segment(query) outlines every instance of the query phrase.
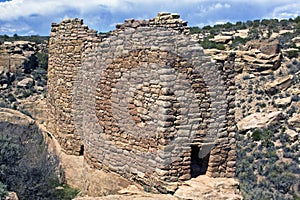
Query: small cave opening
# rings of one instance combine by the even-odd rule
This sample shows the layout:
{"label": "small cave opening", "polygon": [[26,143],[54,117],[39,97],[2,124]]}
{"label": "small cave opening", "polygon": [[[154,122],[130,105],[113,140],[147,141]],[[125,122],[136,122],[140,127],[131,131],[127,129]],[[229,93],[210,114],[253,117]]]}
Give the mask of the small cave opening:
{"label": "small cave opening", "polygon": [[191,148],[191,161],[190,168],[191,178],[194,178],[200,175],[205,175],[208,167],[210,153],[209,153],[203,157],[200,157],[201,153],[200,155],[199,153],[201,150],[199,146],[197,145],[192,145]]}
{"label": "small cave opening", "polygon": [[81,145],[80,148],[79,154],[80,156],[84,155],[84,145]]}

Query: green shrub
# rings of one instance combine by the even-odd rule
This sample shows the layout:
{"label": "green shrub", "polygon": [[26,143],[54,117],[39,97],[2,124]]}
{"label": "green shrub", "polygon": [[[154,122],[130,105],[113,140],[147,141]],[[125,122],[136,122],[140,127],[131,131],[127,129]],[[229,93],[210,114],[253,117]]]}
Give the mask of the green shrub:
{"label": "green shrub", "polygon": [[[280,133],[280,137],[287,134],[284,133],[285,130],[281,127],[274,126],[267,129],[258,129],[254,130],[251,136],[248,133],[247,136],[237,137],[237,152],[236,175],[240,182],[240,188],[245,200],[260,199],[291,199],[294,194],[293,188],[297,181],[295,174],[297,174],[299,170],[297,162],[297,156],[295,156],[298,151],[298,148],[294,151],[289,147],[284,148],[284,152],[288,152],[293,154],[293,161],[288,163],[280,162],[276,149],[274,146],[273,142],[277,140],[273,133]],[[262,141],[260,142],[252,142],[254,141]],[[259,175],[261,179],[257,179]]]}
{"label": "green shrub", "polygon": [[29,90],[24,89],[22,92],[22,96],[23,98],[27,98],[27,97],[31,96],[31,91]]}
{"label": "green shrub", "polygon": [[265,103],[261,103],[260,106],[261,108],[265,108],[266,106],[266,104]]}
{"label": "green shrub", "polygon": [[287,53],[287,57],[291,59],[292,58],[297,58],[298,56],[299,50],[294,50],[292,51],[288,51]]}
{"label": "green shrub", "polygon": [[194,27],[190,27],[190,32],[191,34],[200,33],[201,31],[201,29],[199,27],[195,26]]}
{"label": "green shrub", "polygon": [[5,199],[5,197],[6,197],[8,193],[7,192],[7,186],[0,181],[0,199]]}
{"label": "green shrub", "polygon": [[9,93],[7,97],[8,101],[11,102],[15,102],[16,100],[16,99],[13,94]]}
{"label": "green shrub", "polygon": [[216,43],[216,42],[208,40],[210,39],[205,39],[205,40],[200,42],[200,45],[205,49],[211,49],[216,48],[214,49],[224,50],[226,49],[225,45]]}
{"label": "green shrub", "polygon": [[77,189],[72,188],[67,185],[63,184],[58,184],[56,187],[56,189],[53,196],[55,199],[64,200],[71,200],[76,197],[79,192],[79,190]]}
{"label": "green shrub", "polygon": [[229,46],[234,47],[235,47],[239,45],[240,44],[245,45],[248,40],[247,38],[243,38],[239,36],[238,36],[233,39],[235,40],[233,40],[231,45]]}
{"label": "green shrub", "polygon": [[267,154],[266,152],[265,157],[269,158],[276,157],[277,157],[276,151],[274,150],[269,150],[271,151],[267,151]]}
{"label": "green shrub", "polygon": [[10,104],[6,101],[0,101],[0,108],[10,108]]}
{"label": "green shrub", "polygon": [[36,56],[38,63],[38,67],[45,69],[49,68],[48,67],[48,54],[43,52],[42,53],[38,52],[37,54],[36,52]]}
{"label": "green shrub", "polygon": [[258,129],[254,131],[251,136],[253,141],[258,141],[262,140],[263,136],[262,137],[262,133],[260,129]]}

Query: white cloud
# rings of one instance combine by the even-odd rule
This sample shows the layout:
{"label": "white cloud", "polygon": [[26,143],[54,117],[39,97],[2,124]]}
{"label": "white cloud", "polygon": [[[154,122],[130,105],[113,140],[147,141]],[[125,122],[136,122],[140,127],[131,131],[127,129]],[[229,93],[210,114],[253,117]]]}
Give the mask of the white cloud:
{"label": "white cloud", "polygon": [[250,20],[262,18],[284,18],[295,17],[300,14],[300,4],[299,0],[253,0],[249,1],[241,0],[155,0],[148,1],[134,0],[90,0],[86,1],[80,0],[14,0],[0,3],[0,27],[4,24],[10,24],[10,28],[0,29],[0,34],[6,33],[2,30],[11,30],[20,31],[19,21],[23,21],[22,27],[28,28],[38,33],[48,34],[51,22],[60,22],[65,16],[83,18],[86,24],[95,29],[105,31],[112,28],[111,25],[122,21],[126,18],[141,18],[145,19],[154,17],[160,11],[176,12],[180,14],[184,20],[187,20],[191,26],[202,24],[204,25],[230,21],[232,22]]}
{"label": "white cloud", "polygon": [[276,18],[280,19],[285,18],[294,18],[300,15],[300,2],[296,2],[296,3],[280,6],[275,8],[272,13],[271,12],[270,18]]}
{"label": "white cloud", "polygon": [[[87,1],[77,0],[78,1],[70,0],[11,0],[13,1],[1,2],[0,5],[0,20],[8,20],[17,19],[21,17],[28,17],[34,14],[38,14],[44,16],[54,16],[62,13],[69,9],[73,9],[82,14],[88,14],[89,12],[93,12],[101,7],[112,13],[119,13],[117,12],[130,13],[141,12],[147,13],[157,11],[158,9],[167,10],[177,10],[191,8],[191,12],[196,12],[195,7],[201,7],[201,13],[206,13],[213,12],[217,10],[229,9],[233,6],[230,4],[240,5],[247,4],[270,7],[274,5],[284,5],[295,4],[289,8],[295,10],[296,5],[299,9],[299,4],[298,0],[284,0],[286,1],[278,0],[253,0],[246,2],[243,0],[187,0],[164,0],[166,1],[156,0],[149,1],[131,0],[124,1],[120,0],[91,0]],[[276,15],[280,15],[280,8],[274,11]]]}
{"label": "white cloud", "polygon": [[11,0],[13,1],[4,2],[0,3],[0,20],[6,20],[17,19],[20,17],[27,17],[33,14],[46,15],[54,15],[58,13],[62,13],[66,10],[71,9],[75,9],[83,13],[93,10],[102,5],[113,11],[119,6],[120,10],[127,8],[121,5],[125,4],[121,2],[123,1],[113,0],[108,1],[104,0],[89,0],[88,2],[84,1],[64,0],[56,1],[58,0],[45,0],[41,1],[37,0]]}
{"label": "white cloud", "polygon": [[0,32],[9,33],[14,33],[28,31],[28,32],[30,31],[30,27],[25,24],[20,25],[22,24],[17,25],[19,26],[13,26],[15,25],[8,23],[6,23],[0,26]]}
{"label": "white cloud", "polygon": [[230,4],[224,3],[224,4],[217,2],[219,3],[217,3],[210,5],[203,5],[202,8],[204,12],[213,12],[218,10],[230,8]]}

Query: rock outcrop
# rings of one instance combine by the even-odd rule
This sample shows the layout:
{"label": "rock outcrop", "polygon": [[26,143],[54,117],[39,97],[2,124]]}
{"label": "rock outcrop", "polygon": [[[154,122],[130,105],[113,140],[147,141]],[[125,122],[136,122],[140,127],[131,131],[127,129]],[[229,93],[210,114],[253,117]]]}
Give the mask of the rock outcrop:
{"label": "rock outcrop", "polygon": [[33,199],[45,198],[50,195],[55,191],[55,184],[59,184],[60,178],[59,161],[57,156],[48,151],[48,142],[46,138],[46,133],[37,125],[33,119],[18,111],[4,108],[0,108],[0,141],[1,151],[0,155],[1,175],[1,181],[10,189],[17,193],[17,195],[23,199]]}
{"label": "rock outcrop", "polygon": [[[236,135],[237,153],[237,176],[241,182],[241,189],[246,199],[270,198],[277,199],[292,199],[297,191],[293,189],[300,185],[297,179],[299,172],[299,140],[298,115],[300,106],[299,79],[300,64],[299,55],[299,30],[295,29],[296,23],[291,21],[285,23],[270,19],[268,26],[268,20],[257,22],[254,26],[248,23],[232,25],[229,32],[225,26],[207,27],[194,36],[205,47],[204,52],[212,56],[220,66],[231,65],[236,71],[235,82],[236,86],[235,111],[238,131]],[[275,184],[282,180],[280,188]],[[277,24],[275,29],[273,24]],[[241,31],[241,35],[236,35]],[[261,168],[257,166],[265,166]]]}
{"label": "rock outcrop", "polygon": [[243,199],[238,189],[239,183],[235,180],[231,178],[230,179],[224,178],[212,178],[205,176],[201,176],[187,181],[176,191],[174,195],[158,194],[153,194],[142,191],[134,185],[131,185],[124,189],[118,191],[118,194],[101,197],[78,197],[73,200],[112,200],[116,199],[123,200],[132,200],[130,199],[139,200],[179,200],[177,199],[186,200],[204,200],[208,199],[223,200],[239,200]]}
{"label": "rock outcrop", "polygon": [[[47,62],[47,42],[40,44],[28,41],[15,41],[13,42],[5,42],[0,45],[0,107],[10,108],[20,110],[35,118],[36,113],[30,113],[30,110],[26,108],[26,105],[30,104],[35,104],[44,98],[46,90],[47,74],[47,66],[45,66]],[[40,106],[36,105],[36,111]],[[40,111],[43,113],[44,108]],[[45,119],[46,114],[43,114]]]}
{"label": "rock outcrop", "polygon": [[12,42],[4,42],[4,43],[0,45],[0,75],[3,74],[8,73],[8,72],[13,74],[18,73],[28,73],[37,66],[37,61],[35,55],[37,52],[41,52],[46,50],[47,46],[46,44],[36,44],[35,42],[23,41],[16,41]]}
{"label": "rock outcrop", "polygon": [[240,121],[237,123],[238,131],[246,131],[251,129],[268,127],[269,126],[273,124],[271,123],[278,122],[279,118],[282,113],[281,111],[274,111],[276,112],[266,113],[261,113],[263,112],[258,113],[254,113],[244,118]]}
{"label": "rock outcrop", "polygon": [[19,199],[16,193],[14,192],[9,192],[6,198],[4,199],[7,200],[19,200]]}

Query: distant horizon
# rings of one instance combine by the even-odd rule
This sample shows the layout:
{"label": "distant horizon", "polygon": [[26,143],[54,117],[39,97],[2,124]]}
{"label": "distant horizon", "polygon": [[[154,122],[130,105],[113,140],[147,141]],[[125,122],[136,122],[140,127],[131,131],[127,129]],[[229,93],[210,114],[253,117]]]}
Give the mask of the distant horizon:
{"label": "distant horizon", "polygon": [[245,22],[248,20],[276,19],[280,20],[285,19],[295,18],[300,15],[300,0],[287,0],[283,2],[280,0],[254,0],[246,2],[242,0],[180,0],[168,0],[162,1],[158,0],[154,0],[150,2],[141,2],[137,0],[126,0],[128,1],[114,0],[109,1],[101,0],[91,0],[87,2],[80,1],[74,2],[70,0],[63,0],[59,1],[53,0],[45,0],[41,1],[35,0],[0,0],[0,35],[7,35],[12,36],[16,34],[20,36],[28,36],[32,35],[49,36],[52,22],[58,23],[66,18],[82,18],[85,24],[99,32],[107,32],[115,29],[115,25],[129,18],[140,19],[147,19],[155,17],[158,12],[163,12],[178,13],[184,21],[188,21],[188,27],[196,26],[201,27],[209,25],[223,24],[229,22],[233,24],[240,21]]}
{"label": "distant horizon", "polygon": [[[0,34],[0,37],[2,37],[6,35],[10,37],[14,37],[15,34],[20,37],[36,37],[34,36],[41,37],[49,37],[50,35],[50,31],[48,35],[41,35],[37,34],[29,35],[20,35],[16,33],[10,35],[6,34]],[[188,25],[189,28],[197,27],[201,28],[200,29],[205,27],[208,26],[214,27],[214,26],[218,25],[222,25],[227,23],[229,22],[225,22],[223,23],[219,23],[211,25],[207,24],[209,25],[203,25],[202,27],[196,26],[190,26]],[[265,18],[263,19],[256,19],[243,21],[231,22],[228,23],[232,23],[234,25],[238,22],[246,23],[248,21],[260,20],[260,22],[265,19]],[[286,20],[293,19],[293,20],[298,17],[300,17],[300,15],[294,18],[284,19],[278,19],[279,23],[282,20]],[[112,31],[116,29],[115,27],[114,29],[106,31],[107,32],[102,32],[97,30],[95,30],[99,32],[97,33],[110,33],[108,32]],[[273,18],[271,19],[266,19],[269,20],[276,19],[278,18]],[[84,24],[84,20],[83,18],[83,22]],[[64,18],[62,21],[65,20]],[[56,22],[59,23],[61,22]]]}

